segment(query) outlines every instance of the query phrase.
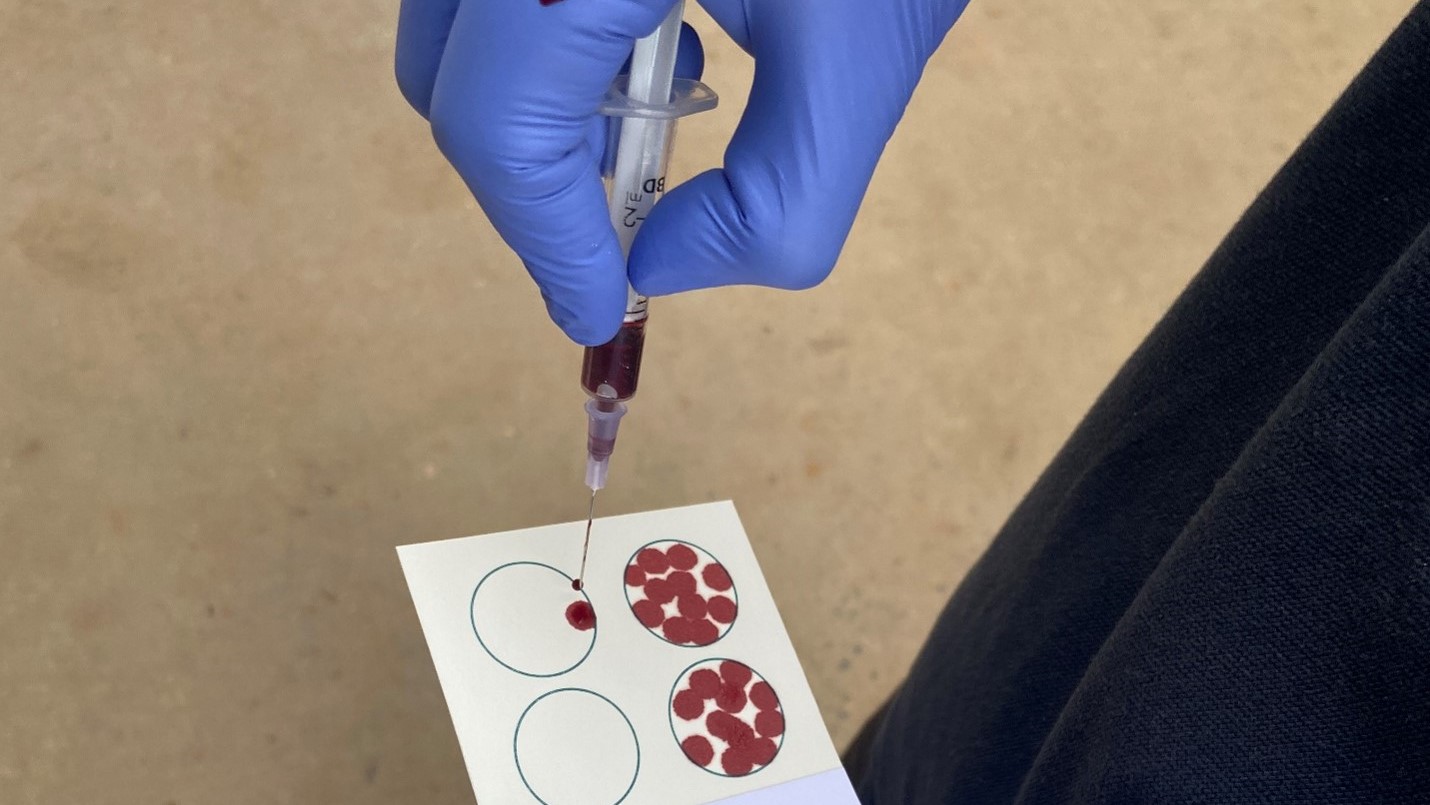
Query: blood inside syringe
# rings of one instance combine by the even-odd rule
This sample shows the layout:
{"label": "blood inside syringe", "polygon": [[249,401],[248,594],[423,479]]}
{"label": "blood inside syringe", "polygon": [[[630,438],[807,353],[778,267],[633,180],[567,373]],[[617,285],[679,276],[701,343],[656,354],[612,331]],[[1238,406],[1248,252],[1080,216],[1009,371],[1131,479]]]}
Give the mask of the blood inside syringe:
{"label": "blood inside syringe", "polygon": [[633,397],[637,389],[644,342],[644,332],[647,319],[643,317],[632,321],[625,322],[612,340],[598,347],[589,347],[585,350],[581,375],[581,383],[587,394],[597,401],[613,403],[628,401]]}

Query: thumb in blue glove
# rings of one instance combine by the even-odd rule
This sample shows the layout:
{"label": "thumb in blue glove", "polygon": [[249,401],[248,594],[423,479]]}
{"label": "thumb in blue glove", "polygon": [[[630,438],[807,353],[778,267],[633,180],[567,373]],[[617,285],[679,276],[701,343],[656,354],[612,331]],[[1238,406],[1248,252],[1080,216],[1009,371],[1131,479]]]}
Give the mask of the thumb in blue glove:
{"label": "thumb in blue glove", "polygon": [[788,289],[804,289],[824,281],[836,263],[881,153],[902,116],[928,60],[966,6],[965,0],[702,0],[707,11],[756,61],[755,79],[745,113],[725,155],[724,169],[709,171],[670,191],[652,211],[632,248],[629,267],[632,283],[642,294],[657,295],[731,284],[752,284]]}

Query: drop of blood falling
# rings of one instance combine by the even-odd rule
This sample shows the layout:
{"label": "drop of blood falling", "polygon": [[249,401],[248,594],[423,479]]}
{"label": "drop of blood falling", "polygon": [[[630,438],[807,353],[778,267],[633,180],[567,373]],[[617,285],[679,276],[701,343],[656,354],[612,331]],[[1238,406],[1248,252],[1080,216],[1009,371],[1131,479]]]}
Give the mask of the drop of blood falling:
{"label": "drop of blood falling", "polygon": [[580,631],[585,631],[594,628],[596,623],[596,617],[593,609],[587,601],[579,600],[570,604],[567,608],[565,614],[566,619],[571,626]]}

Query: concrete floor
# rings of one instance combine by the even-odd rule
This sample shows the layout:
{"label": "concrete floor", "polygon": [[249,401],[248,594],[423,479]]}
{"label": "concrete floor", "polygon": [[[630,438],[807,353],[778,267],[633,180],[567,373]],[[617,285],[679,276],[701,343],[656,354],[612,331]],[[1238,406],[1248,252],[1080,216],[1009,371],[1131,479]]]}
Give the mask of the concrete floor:
{"label": "concrete floor", "polygon": [[[577,353],[546,320],[537,296],[399,97],[389,69],[395,1],[202,3],[0,2],[0,646],[0,798],[9,803],[468,803],[471,793],[392,546],[576,518],[583,514]],[[732,497],[739,505],[837,742],[844,742],[899,678],[942,602],[1107,380],[1257,191],[1412,2],[980,0],[939,55],[884,161],[839,269],[822,289],[798,295],[742,288],[656,301],[642,396],[626,425],[607,514]],[[726,97],[721,110],[683,125],[679,159],[684,175],[717,162],[752,74],[748,60],[712,33],[708,78]]]}

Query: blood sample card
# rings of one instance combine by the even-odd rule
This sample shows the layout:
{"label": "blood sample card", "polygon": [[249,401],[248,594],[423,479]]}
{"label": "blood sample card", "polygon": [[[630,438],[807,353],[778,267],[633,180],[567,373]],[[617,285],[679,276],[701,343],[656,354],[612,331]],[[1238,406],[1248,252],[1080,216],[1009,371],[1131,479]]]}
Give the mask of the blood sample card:
{"label": "blood sample card", "polygon": [[584,586],[575,589],[585,522],[400,547],[398,551],[478,800],[482,805],[858,805],[733,505],[725,502],[599,519],[594,524]]}

